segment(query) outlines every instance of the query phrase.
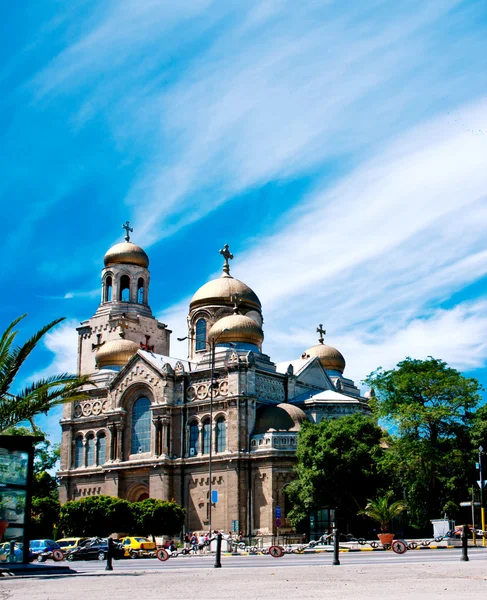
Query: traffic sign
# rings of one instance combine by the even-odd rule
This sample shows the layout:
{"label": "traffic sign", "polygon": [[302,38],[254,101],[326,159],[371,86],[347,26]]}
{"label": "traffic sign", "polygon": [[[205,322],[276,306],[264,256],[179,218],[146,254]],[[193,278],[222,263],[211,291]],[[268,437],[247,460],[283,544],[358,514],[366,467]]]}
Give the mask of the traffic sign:
{"label": "traffic sign", "polygon": [[[460,507],[468,507],[472,506],[472,501],[463,501],[465,502],[460,502]],[[480,502],[474,502],[473,505],[476,506],[480,506]]]}
{"label": "traffic sign", "polygon": [[284,552],[283,548],[279,546],[270,546],[269,549],[269,554],[274,557],[277,558],[279,558],[283,556]]}
{"label": "traffic sign", "polygon": [[276,518],[280,518],[281,516],[281,508],[280,506],[276,506],[275,510],[275,514]]}
{"label": "traffic sign", "polygon": [[477,480],[477,482],[480,488],[483,489],[481,488],[485,487],[486,480],[485,482],[485,480],[481,481],[483,480]]}
{"label": "traffic sign", "polygon": [[214,504],[216,504],[218,501],[218,490],[212,490],[211,498],[211,502]]}
{"label": "traffic sign", "polygon": [[407,545],[404,541],[400,540],[394,540],[392,543],[392,550],[397,554],[404,554],[407,550]]}
{"label": "traffic sign", "polygon": [[277,517],[275,523],[277,528],[281,527],[281,518]]}

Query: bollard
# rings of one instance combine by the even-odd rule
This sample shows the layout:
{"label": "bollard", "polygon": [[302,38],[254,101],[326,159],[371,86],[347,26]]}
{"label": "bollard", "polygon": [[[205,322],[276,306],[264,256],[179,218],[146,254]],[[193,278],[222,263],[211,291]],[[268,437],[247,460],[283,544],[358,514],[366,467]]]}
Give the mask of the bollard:
{"label": "bollard", "polygon": [[8,561],[12,563],[15,562],[16,562],[15,552],[15,548],[16,542],[14,541],[10,541],[9,544],[9,556]]}
{"label": "bollard", "polygon": [[333,561],[331,565],[336,566],[340,565],[339,556],[339,533],[338,529],[334,528],[333,553]]}
{"label": "bollard", "polygon": [[218,533],[216,537],[217,541],[216,553],[215,560],[214,568],[221,568],[221,556],[222,538],[222,534]]}
{"label": "bollard", "polygon": [[461,561],[469,561],[468,554],[468,526],[463,524],[461,536],[462,544],[462,552]]}
{"label": "bollard", "polygon": [[113,539],[109,537],[108,539],[107,550],[107,555],[106,559],[107,561],[106,565],[105,570],[110,571],[114,570],[113,569],[112,563],[113,551]]}

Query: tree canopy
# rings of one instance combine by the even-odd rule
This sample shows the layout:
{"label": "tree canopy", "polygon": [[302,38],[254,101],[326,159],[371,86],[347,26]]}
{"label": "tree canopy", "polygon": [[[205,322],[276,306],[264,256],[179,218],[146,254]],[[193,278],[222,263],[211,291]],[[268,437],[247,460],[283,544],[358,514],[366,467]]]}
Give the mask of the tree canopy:
{"label": "tree canopy", "polygon": [[332,420],[324,420],[318,424],[304,422],[298,438],[297,455],[298,462],[296,467],[297,479],[286,488],[286,492],[294,506],[288,515],[294,524],[300,523],[307,515],[311,508],[322,506],[339,507],[340,515],[356,522],[357,511],[364,507],[367,498],[375,494],[377,489],[384,485],[380,465],[382,455],[381,440],[385,434],[371,417],[357,414]]}
{"label": "tree canopy", "polygon": [[451,519],[458,511],[459,502],[469,497],[468,487],[474,481],[472,449],[472,435],[476,430],[479,437],[485,434],[485,428],[477,418],[477,429],[472,429],[476,420],[475,411],[481,399],[480,392],[482,388],[477,380],[466,377],[440,360],[430,357],[425,360],[407,358],[394,369],[386,371],[379,369],[369,375],[365,382],[374,389],[376,394],[373,405],[376,416],[387,424],[393,432],[389,451],[384,455],[383,470],[389,474],[390,482],[399,495],[405,497],[408,507],[408,520],[412,526],[425,531],[430,529],[429,519],[440,518],[446,513]]}
{"label": "tree canopy", "polygon": [[25,316],[25,314],[12,322],[0,337],[0,433],[4,433],[6,429],[25,421],[31,421],[38,413],[46,413],[50,408],[63,403],[79,399],[83,399],[87,396],[83,391],[83,386],[89,382],[89,378],[85,376],[78,376],[66,373],[51,376],[37,380],[21,390],[15,389],[15,379],[25,361],[45,334],[64,319],[57,319],[43,327],[21,346],[14,345],[18,332],[13,329]]}
{"label": "tree canopy", "polygon": [[148,535],[174,534],[180,531],[185,517],[185,510],[175,502],[150,499],[134,503],[115,497],[104,495],[99,495],[68,502],[61,506],[59,528],[65,535],[88,536],[96,536],[105,537],[115,532],[124,533],[134,533]]}

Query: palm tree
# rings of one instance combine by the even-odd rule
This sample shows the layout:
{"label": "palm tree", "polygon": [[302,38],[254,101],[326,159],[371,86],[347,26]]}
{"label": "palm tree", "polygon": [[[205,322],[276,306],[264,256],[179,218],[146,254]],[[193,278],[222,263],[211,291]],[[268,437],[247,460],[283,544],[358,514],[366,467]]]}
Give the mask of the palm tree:
{"label": "palm tree", "polygon": [[32,421],[33,417],[40,413],[45,413],[54,406],[67,402],[86,398],[87,394],[83,391],[83,387],[90,382],[88,376],[78,376],[66,373],[55,375],[36,381],[24,389],[14,394],[9,391],[22,365],[43,336],[65,318],[55,320],[43,327],[21,346],[14,346],[14,342],[18,332],[13,328],[27,315],[23,315],[12,322],[7,328],[0,339],[0,434],[8,428],[14,426],[23,421]]}
{"label": "palm tree", "polygon": [[389,491],[381,497],[374,499],[368,499],[368,503],[364,510],[360,510],[358,514],[363,514],[374,520],[380,524],[380,529],[382,533],[388,533],[389,531],[391,521],[405,510],[407,507],[406,503],[402,501],[397,501],[391,502],[393,492]]}

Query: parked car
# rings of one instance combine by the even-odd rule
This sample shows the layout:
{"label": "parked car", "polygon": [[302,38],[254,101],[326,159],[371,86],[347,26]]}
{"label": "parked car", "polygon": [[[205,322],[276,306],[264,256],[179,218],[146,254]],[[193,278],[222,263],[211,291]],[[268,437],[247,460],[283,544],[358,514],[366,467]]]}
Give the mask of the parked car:
{"label": "parked car", "polygon": [[[108,540],[105,538],[92,538],[82,545],[80,545],[72,551],[67,552],[66,557],[67,561],[84,560],[99,560],[101,561],[106,559],[108,551]],[[119,559],[124,557],[124,550],[120,544],[115,541],[113,543],[113,558]]]}
{"label": "parked car", "polygon": [[71,537],[69,538],[64,538],[57,540],[57,542],[61,548],[63,552],[67,552],[73,550],[79,546],[80,546],[87,542],[91,538],[81,537]]}
{"label": "parked car", "polygon": [[39,562],[45,562],[48,558],[57,561],[63,560],[64,554],[56,541],[48,539],[42,539],[38,540],[31,540],[29,547],[29,560],[36,560]]}
{"label": "parked car", "polygon": [[126,557],[136,558],[145,557],[155,557],[155,553],[157,549],[155,542],[150,542],[147,538],[138,536],[123,537],[120,541],[124,550]]}
{"label": "parked car", "polygon": [[5,542],[0,545],[0,562],[22,562],[23,558],[23,544],[20,542],[14,542],[13,560],[10,559],[10,551],[11,549],[10,542]]}

